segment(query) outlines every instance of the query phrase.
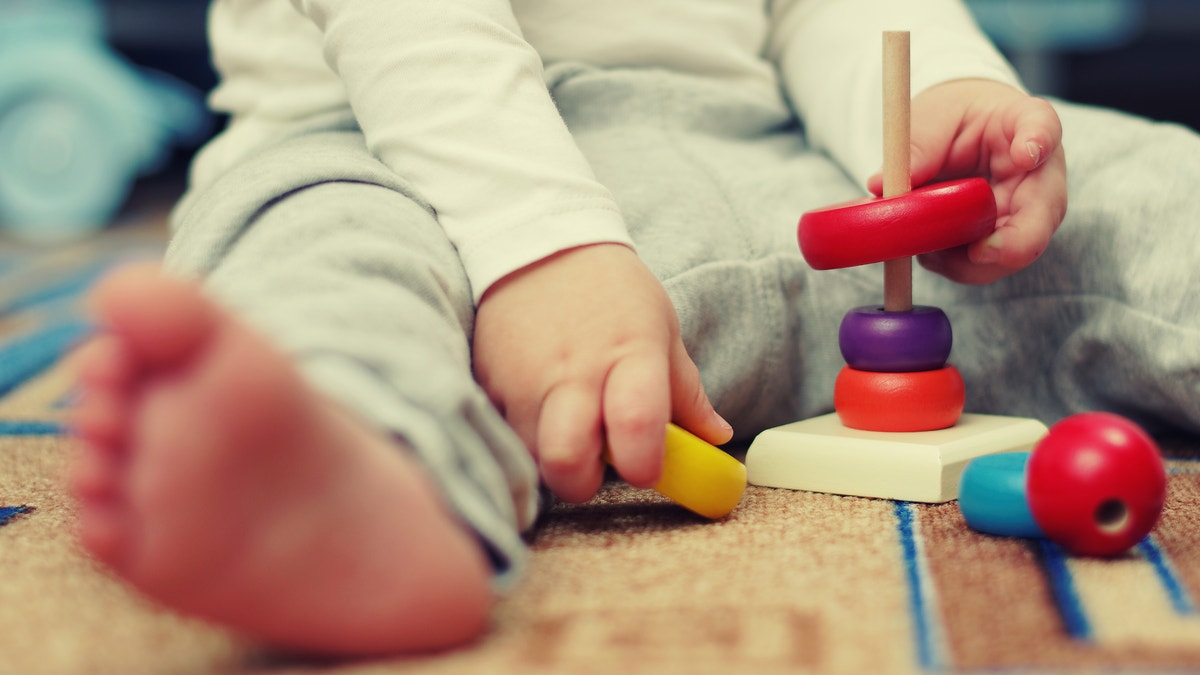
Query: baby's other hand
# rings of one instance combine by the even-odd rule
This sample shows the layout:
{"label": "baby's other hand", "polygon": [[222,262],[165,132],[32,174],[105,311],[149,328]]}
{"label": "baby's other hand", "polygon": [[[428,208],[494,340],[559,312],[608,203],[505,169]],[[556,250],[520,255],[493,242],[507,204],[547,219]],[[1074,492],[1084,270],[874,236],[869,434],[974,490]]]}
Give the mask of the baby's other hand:
{"label": "baby's other hand", "polygon": [[660,479],[666,424],[672,420],[713,444],[729,441],[733,431],[714,411],[701,385],[698,370],[688,355],[680,337],[677,316],[662,286],[632,249],[617,244],[598,244],[564,251],[511,274],[486,291],[478,309],[473,346],[475,375],[501,413],[531,450],[546,486],[569,503],[587,501],[601,487],[604,470],[602,452],[607,448],[613,465],[624,479],[638,487],[650,487]]}
{"label": "baby's other hand", "polygon": [[[957,282],[976,284],[990,283],[1026,267],[1041,255],[1064,217],[1067,204],[1066,168],[1060,120],[1050,104],[1005,84],[986,80],[956,80],[928,88],[912,100],[912,152],[911,183],[915,187],[928,183],[979,175],[990,181],[997,201],[997,224],[990,236],[965,246],[920,256],[922,265]],[[868,189],[880,195],[883,178],[878,174],[869,180]]]}

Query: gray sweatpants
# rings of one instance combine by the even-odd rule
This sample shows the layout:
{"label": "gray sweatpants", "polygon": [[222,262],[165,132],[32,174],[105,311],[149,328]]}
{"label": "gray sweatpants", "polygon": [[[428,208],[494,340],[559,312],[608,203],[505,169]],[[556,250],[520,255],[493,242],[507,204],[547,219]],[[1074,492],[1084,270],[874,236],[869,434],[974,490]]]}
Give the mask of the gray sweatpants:
{"label": "gray sweatpants", "polygon": [[[502,587],[518,576],[525,550],[520,534],[530,526],[539,508],[536,472],[525,450],[471,378],[470,347],[474,309],[464,273],[433,212],[408,185],[369,154],[349,112],[309,121],[189,198],[177,211],[167,265],[177,273],[205,277],[209,292],[293,357],[314,386],[409,444],[431,470],[460,516],[479,534]],[[557,103],[599,177],[617,196],[640,254],[663,282],[677,309],[684,339],[715,405],[747,442],[760,430],[831,410],[834,378],[843,363],[837,345],[837,328],[846,310],[882,299],[882,273],[878,266],[818,272],[809,269],[796,247],[795,222],[808,209],[860,196],[862,190],[825,156],[807,147],[802,131],[782,105],[733,98],[718,84],[651,71],[607,72],[567,66],[548,72]],[[1073,412],[1107,408],[1144,422],[1200,433],[1200,136],[1177,126],[1156,124],[1113,112],[1061,104],[1070,179],[1070,213],[1046,254],[1030,268],[988,287],[959,286],[917,268],[914,301],[944,308],[956,330],[952,361],[967,379],[968,410],[1042,418],[1047,423]]]}

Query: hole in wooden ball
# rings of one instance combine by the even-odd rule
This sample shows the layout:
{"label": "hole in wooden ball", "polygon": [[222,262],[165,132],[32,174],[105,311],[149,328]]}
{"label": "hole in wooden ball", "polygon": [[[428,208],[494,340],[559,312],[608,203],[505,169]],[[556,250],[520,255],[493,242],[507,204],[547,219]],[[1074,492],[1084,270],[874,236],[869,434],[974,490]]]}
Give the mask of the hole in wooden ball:
{"label": "hole in wooden ball", "polygon": [[1129,520],[1128,510],[1124,502],[1116,498],[1103,501],[1096,509],[1094,513],[1094,519],[1097,526],[1103,531],[1109,533],[1117,533],[1122,531],[1126,526]]}

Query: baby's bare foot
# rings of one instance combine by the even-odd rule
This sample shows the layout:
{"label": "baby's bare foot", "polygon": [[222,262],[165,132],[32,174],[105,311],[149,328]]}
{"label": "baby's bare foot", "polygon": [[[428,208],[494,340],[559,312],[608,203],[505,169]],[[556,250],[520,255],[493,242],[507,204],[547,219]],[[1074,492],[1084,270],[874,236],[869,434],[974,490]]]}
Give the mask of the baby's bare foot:
{"label": "baby's bare foot", "polygon": [[447,510],[422,468],[402,449],[308,389],[286,358],[183,282],[162,277],[152,268],[121,271],[104,282],[93,295],[95,309],[107,331],[75,355],[83,397],[73,422],[82,447],[70,483],[81,505],[80,537],[95,556],[148,595],[173,608],[223,623],[281,647],[330,654],[360,655],[442,648],[466,641],[483,631],[490,606],[489,573],[477,542]]}

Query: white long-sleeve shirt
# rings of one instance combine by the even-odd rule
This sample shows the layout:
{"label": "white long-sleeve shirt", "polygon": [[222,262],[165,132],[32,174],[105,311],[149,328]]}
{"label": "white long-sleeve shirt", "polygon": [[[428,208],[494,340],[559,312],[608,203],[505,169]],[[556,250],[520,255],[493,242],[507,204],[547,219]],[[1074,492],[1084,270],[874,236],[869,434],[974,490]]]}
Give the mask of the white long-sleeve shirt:
{"label": "white long-sleeve shirt", "polygon": [[803,120],[809,142],[825,150],[861,182],[881,166],[881,33],[885,30],[912,30],[912,93],[953,78],[982,77],[1017,84],[1015,75],[956,0],[432,0],[214,0],[209,25],[214,62],[223,80],[210,98],[214,108],[230,113],[230,126],[202,152],[193,169],[193,186],[202,185],[300,119],[350,106],[373,154],[408,181],[429,202],[460,256],[477,300],[499,278],[560,250],[593,242],[631,243],[617,205],[574,144],[545,87],[542,65],[573,60],[603,67],[659,67],[717,79],[740,95],[788,101]]}

